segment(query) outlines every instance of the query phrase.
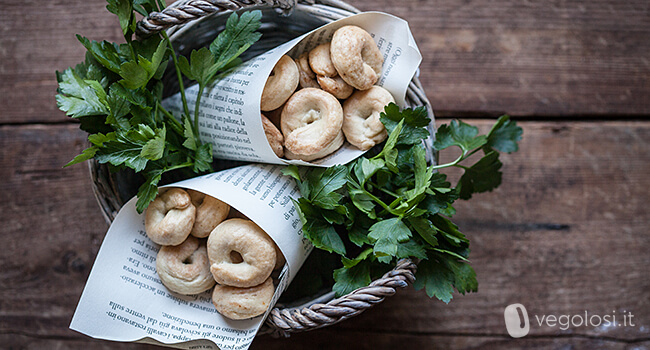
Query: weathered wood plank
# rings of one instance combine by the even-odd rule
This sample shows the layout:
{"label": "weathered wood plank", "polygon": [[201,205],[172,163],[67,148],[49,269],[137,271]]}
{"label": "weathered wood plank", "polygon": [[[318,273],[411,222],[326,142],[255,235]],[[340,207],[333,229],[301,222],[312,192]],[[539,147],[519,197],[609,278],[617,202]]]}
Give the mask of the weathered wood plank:
{"label": "weathered wood plank", "polygon": [[[649,264],[650,237],[647,232],[650,160],[650,122],[554,123],[522,122],[524,137],[519,153],[504,156],[504,184],[500,189],[457,204],[458,213],[455,220],[472,241],[471,260],[479,276],[479,293],[456,297],[448,306],[408,287],[366,313],[330,328],[294,336],[287,340],[257,339],[252,348],[312,348],[336,346],[340,348],[386,348],[396,344],[412,344],[421,348],[498,348],[503,347],[536,348],[558,348],[566,345],[581,348],[624,348],[647,345],[650,335],[650,284],[645,267]],[[8,347],[25,348],[92,348],[111,347],[113,343],[91,340],[67,329],[95,256],[107,227],[93,198],[86,168],[82,165],[61,169],[62,165],[83,148],[85,135],[72,124],[43,126],[0,126],[1,171],[0,201],[3,205],[0,233],[4,248],[0,252],[0,338]],[[582,315],[586,309],[592,315],[631,312],[635,317],[635,327],[571,327],[567,329],[537,325],[534,317],[545,315]],[[504,306],[516,302],[524,304],[531,318],[531,335],[517,342],[509,339],[503,321]],[[119,348],[146,348],[120,344]],[[490,123],[477,121],[485,130]]]}
{"label": "weathered wood plank", "polygon": [[92,194],[87,168],[82,166],[61,169],[68,160],[84,148],[84,134],[73,125],[56,126],[0,127],[0,162],[3,166],[0,170],[0,202],[2,206],[2,224],[0,229],[3,247],[0,259],[0,334],[29,334],[36,337],[69,337],[72,333],[67,328],[84,284],[107,228]]}
{"label": "weathered wood plank", "polygon": [[[650,113],[650,104],[646,98],[650,93],[650,41],[650,10],[646,0],[577,2],[555,1],[546,2],[490,1],[387,1],[351,0],[350,3],[364,10],[379,10],[395,14],[409,21],[423,56],[420,75],[426,91],[439,116],[460,115],[479,113],[508,113],[519,116],[644,115]],[[54,97],[56,86],[54,72],[76,64],[83,59],[84,51],[73,35],[77,33],[98,40],[120,41],[120,32],[114,16],[106,11],[104,0],[55,2],[2,1],[0,9],[4,19],[0,39],[0,96],[1,123],[51,122],[67,119],[56,107]]]}
{"label": "weathered wood plank", "polygon": [[[274,339],[268,336],[263,336],[255,340],[249,349],[253,350],[262,349],[269,350],[282,349],[356,349],[363,350],[394,349],[406,346],[410,349],[526,349],[609,349],[614,350],[643,349],[650,346],[650,341],[645,341],[628,343],[614,340],[586,338],[574,336],[551,338],[533,338],[513,339],[508,337],[490,336],[474,336],[414,334],[404,333],[397,334],[389,333],[372,333],[360,331],[350,332],[336,328],[327,329],[297,334],[288,339]],[[145,350],[162,349],[158,346],[95,340],[86,338],[82,339],[46,339],[13,334],[8,336],[0,336],[0,340],[5,344],[16,344],[16,348],[39,349],[68,349],[72,350],[103,349]]]}
{"label": "weathered wood plank", "polygon": [[0,36],[0,93],[3,97],[0,101],[0,108],[3,112],[0,118],[0,123],[24,123],[40,121],[59,121],[67,119],[63,113],[58,111],[54,98],[57,86],[55,72],[77,64],[84,59],[85,52],[83,46],[75,39],[75,34],[81,34],[94,40],[105,40],[116,41],[121,37],[117,19],[107,11],[105,1],[46,1],[19,1],[12,0],[0,2],[0,12],[4,16]]}
{"label": "weathered wood plank", "polygon": [[[344,330],[332,328],[293,335],[290,339],[273,339],[266,335],[254,340],[250,350],[262,349],[269,350],[282,349],[355,349],[364,350],[393,349],[406,346],[410,349],[516,349],[605,349],[618,350],[643,349],[650,346],[650,341],[645,341],[629,343],[613,340],[585,338],[573,336],[554,338],[533,338],[513,339],[508,337],[490,336],[474,336],[413,334],[405,333],[396,334],[359,332],[348,332]],[[157,346],[86,339],[58,339],[54,340],[18,335],[0,336],[0,340],[5,344],[16,344],[16,348],[37,349],[68,349],[72,350],[103,349],[145,350],[162,349]]]}
{"label": "weathered wood plank", "polygon": [[640,349],[650,344],[648,341],[631,343],[609,340],[574,337],[542,338],[531,338],[513,339],[509,337],[487,336],[440,335],[400,333],[387,333],[383,332],[371,333],[360,331],[349,332],[341,330],[330,329],[295,335],[288,339],[277,339],[261,338],[253,342],[250,350],[265,349],[269,350],[280,349],[354,349],[365,350],[406,348],[411,349],[532,349],[629,349],[635,348]]}
{"label": "weathered wood plank", "polygon": [[650,8],[646,0],[616,2],[608,1],[572,2],[558,0],[546,1],[402,1],[398,2],[383,0],[368,2],[353,2],[364,10],[377,9],[390,12],[409,21],[423,58],[420,75],[426,91],[438,115],[452,116],[477,112],[504,113],[520,116],[542,115],[546,116],[619,115],[642,115],[650,112],[650,104],[647,99],[650,77],[650,43],[646,39],[650,33]]}

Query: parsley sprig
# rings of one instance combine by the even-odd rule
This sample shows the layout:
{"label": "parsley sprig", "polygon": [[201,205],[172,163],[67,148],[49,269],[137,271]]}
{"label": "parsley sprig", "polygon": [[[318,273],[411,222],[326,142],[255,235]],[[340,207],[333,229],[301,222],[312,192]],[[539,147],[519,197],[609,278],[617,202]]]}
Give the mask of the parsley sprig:
{"label": "parsley sprig", "polygon": [[[431,122],[424,107],[400,109],[396,104],[389,104],[381,115],[381,120],[390,134],[382,149],[376,156],[364,156],[348,164],[325,168],[286,167],[284,173],[296,178],[302,197],[294,201],[303,224],[302,233],[318,248],[341,256],[342,267],[334,271],[334,290],[339,297],[367,284],[390,269],[399,258],[411,258],[420,260],[415,283],[415,289],[425,289],[428,296],[437,298],[447,303],[451,300],[454,289],[462,294],[478,290],[478,285],[475,272],[468,262],[469,252],[469,240],[450,219],[455,213],[453,202],[458,199],[468,199],[475,193],[490,191],[501,184],[499,152],[513,152],[518,150],[517,142],[521,139],[522,129],[506,116],[501,116],[487,135],[479,135],[476,127],[457,120],[438,128],[432,151],[438,152],[454,146],[461,150],[460,156],[450,163],[436,165],[427,163],[424,141],[430,136],[426,126]],[[464,172],[454,188],[440,170],[451,167],[461,168]],[[471,156],[482,150],[483,156],[472,165],[465,164]]]}
{"label": "parsley sprig", "polygon": [[[125,42],[120,44],[106,41],[99,42],[77,35],[78,39],[87,51],[85,62],[57,73],[58,86],[56,98],[58,107],[69,116],[80,121],[80,128],[89,133],[88,139],[91,145],[65,166],[73,165],[93,158],[102,164],[106,163],[117,169],[129,168],[144,176],[144,182],[138,190],[136,209],[141,213],[155,197],[163,174],[182,169],[189,170],[190,174],[201,174],[212,169],[212,145],[201,141],[198,128],[198,108],[204,88],[216,79],[219,74],[240,63],[239,56],[260,38],[261,11],[243,12],[240,17],[234,12],[227,21],[226,27],[209,46],[191,52],[189,60],[185,56],[177,57],[170,40],[165,32],[140,40],[133,40],[136,24],[136,14],[146,16],[153,11],[160,11],[164,6],[163,2],[155,0],[108,0],[107,9],[118,17]],[[162,106],[163,90],[162,77],[170,61],[176,70],[183,104],[183,113],[180,121]],[[199,92],[192,116],[186,98],[182,75],[198,83]]]}

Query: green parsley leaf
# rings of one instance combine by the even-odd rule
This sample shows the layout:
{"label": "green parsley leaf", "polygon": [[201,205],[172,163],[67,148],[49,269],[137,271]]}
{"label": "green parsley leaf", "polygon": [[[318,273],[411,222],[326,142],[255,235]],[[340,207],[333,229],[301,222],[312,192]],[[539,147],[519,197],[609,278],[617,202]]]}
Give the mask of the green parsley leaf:
{"label": "green parsley leaf", "polygon": [[429,297],[435,297],[445,303],[449,303],[453,297],[453,284],[454,278],[453,274],[445,265],[441,264],[434,260],[429,259],[419,262],[415,277],[414,288],[417,290],[425,289],[426,293]]}
{"label": "green parsley leaf", "polygon": [[405,120],[396,143],[397,145],[410,145],[418,143],[430,136],[426,127],[431,121],[428,115],[425,107],[421,106],[414,109],[406,108],[402,112],[396,104],[391,103],[385,107],[384,112],[380,113],[380,120],[385,126],[389,134],[393,132],[401,120]]}
{"label": "green parsley leaf", "polygon": [[193,50],[190,55],[190,62],[183,55],[179,59],[179,65],[182,73],[188,77],[189,79],[196,80],[199,84],[204,86],[208,84],[215,75],[220,67],[217,63],[216,65],[214,56],[208,48],[204,47],[198,50]]}
{"label": "green parsley leaf", "polygon": [[292,164],[285,167],[281,170],[282,174],[285,175],[293,177],[297,182],[301,182],[301,177],[298,166]]}
{"label": "green parsley leaf", "polygon": [[438,246],[438,241],[435,236],[437,231],[435,227],[428,219],[421,217],[409,217],[408,221],[419,235],[432,247]]}
{"label": "green parsley leaf", "polygon": [[501,152],[511,153],[518,151],[518,146],[517,142],[522,139],[523,129],[517,126],[515,122],[510,120],[509,116],[503,114],[493,126],[487,136],[487,142],[485,146],[488,150],[495,149]]}
{"label": "green parsley leaf", "polygon": [[138,62],[133,61],[129,61],[123,63],[120,67],[119,75],[124,79],[120,83],[129,89],[137,89],[147,84],[149,78],[147,70],[141,66]]}
{"label": "green parsley leaf", "polygon": [[63,167],[67,167],[93,158],[94,157],[97,150],[97,146],[92,146],[82,151],[82,153],[76,156],[69,162]]}
{"label": "green parsley leaf", "polygon": [[340,200],[342,199],[342,195],[336,191],[342,188],[347,182],[347,167],[340,165],[327,168],[320,168],[308,173],[305,180],[310,184],[310,188],[308,192],[308,197],[311,202],[325,209],[333,209],[340,205]]}
{"label": "green parsley leaf", "polygon": [[330,252],[334,252],[345,256],[346,250],[343,241],[332,225],[323,220],[319,220],[316,216],[311,216],[303,226],[303,235],[310,240],[315,247]]}
{"label": "green parsley leaf", "polygon": [[373,219],[376,219],[375,207],[376,205],[374,200],[368,193],[361,189],[357,187],[351,187],[355,185],[350,182],[348,191],[351,200],[354,206]]}
{"label": "green parsley leaf", "polygon": [[500,185],[502,180],[502,174],[499,170],[503,164],[498,159],[499,155],[497,151],[491,151],[469,168],[465,169],[465,173],[461,177],[458,184],[459,192],[459,197],[464,200],[471,198],[472,194],[475,193],[490,191],[494,189]]}
{"label": "green parsley leaf", "polygon": [[468,239],[459,231],[458,226],[445,217],[436,214],[430,217],[430,221],[439,233],[451,244],[455,246],[459,246],[464,243],[468,243]]}
{"label": "green parsley leaf", "polygon": [[167,49],[166,43],[163,41],[159,41],[154,52],[150,58],[145,57],[139,53],[136,60],[130,60],[121,64],[119,74],[124,80],[120,82],[127,88],[134,90],[145,86],[158,72],[158,70],[165,56]]}
{"label": "green parsley leaf", "polygon": [[134,10],[144,17],[148,16],[148,14],[154,11],[158,11],[161,9],[158,5],[156,1],[157,0],[134,0],[133,3]]}
{"label": "green parsley leaf", "polygon": [[397,161],[398,151],[395,147],[400,134],[403,127],[404,121],[400,120],[390,133],[382,150],[375,158],[384,157],[386,165],[390,171],[394,172],[398,172],[396,161]]}
{"label": "green parsley leaf", "polygon": [[157,149],[155,145],[151,146],[149,150],[145,148],[149,141],[162,137],[164,140],[164,129],[158,129],[154,130],[148,126],[140,124],[137,129],[132,129],[126,132],[117,132],[115,139],[104,142],[102,147],[97,150],[95,157],[100,163],[109,163],[116,166],[124,165],[135,170],[137,172],[144,170],[149,160],[155,157]]}
{"label": "green parsley leaf", "polygon": [[118,84],[111,85],[107,99],[109,114],[106,122],[119,129],[130,129],[130,124],[128,118],[124,118],[130,113],[131,107],[131,103],[125,98],[120,89],[121,85]]}
{"label": "green parsley leaf", "polygon": [[368,236],[374,243],[374,252],[376,256],[395,256],[397,252],[397,247],[398,243],[407,241],[412,235],[410,230],[400,218],[392,218],[380,221],[374,224],[370,227]]}
{"label": "green parsley leaf", "polygon": [[120,25],[125,36],[130,30],[135,30],[135,18],[133,15],[132,0],[108,0],[108,5],[106,6],[108,11],[118,16]]}
{"label": "green parsley leaf", "polygon": [[185,141],[183,142],[183,146],[191,150],[197,150],[198,144],[200,142],[198,142],[194,133],[192,124],[189,118],[184,118],[184,126],[183,124]]}
{"label": "green parsley leaf", "polygon": [[464,294],[468,292],[478,292],[478,283],[474,269],[466,262],[447,259],[444,261],[447,268],[451,271],[454,278],[452,283],[456,289],[459,293]]}
{"label": "green parsley leaf", "polygon": [[148,206],[156,197],[158,193],[158,189],[157,185],[161,179],[164,169],[155,169],[144,172],[143,174],[145,178],[145,182],[139,187],[137,195],[136,207],[137,213],[142,213]]}
{"label": "green parsley leaf", "polygon": [[397,247],[397,251],[395,255],[396,258],[409,258],[424,259],[427,257],[425,247],[421,244],[414,240],[410,240],[398,243]]}
{"label": "green parsley leaf", "polygon": [[77,34],[77,38],[99,63],[111,71],[119,74],[121,70],[122,58],[118,52],[118,48],[116,44],[105,41],[99,42],[90,40]]}
{"label": "green parsley leaf", "polygon": [[59,94],[56,95],[57,106],[69,116],[75,118],[98,115],[108,115],[107,100],[107,95],[100,83],[93,80],[84,80],[73,70],[69,68],[59,75]]}
{"label": "green parsley leaf", "polygon": [[366,244],[370,244],[370,241],[368,237],[368,233],[366,227],[368,226],[352,226],[348,231],[348,237],[349,241],[359,247],[361,247]]}
{"label": "green parsley leaf", "polygon": [[368,261],[364,260],[349,268],[344,267],[334,271],[334,275],[335,283],[332,289],[334,290],[337,297],[348,294],[356,289],[367,286],[371,283],[370,268],[370,264]]}
{"label": "green parsley leaf", "polygon": [[353,166],[353,173],[355,174],[356,178],[360,185],[364,185],[378,170],[385,166],[385,162],[381,159],[370,159],[363,157],[359,157]]}
{"label": "green parsley leaf", "polygon": [[354,259],[349,259],[345,257],[342,257],[342,262],[345,268],[352,268],[358,264],[362,261],[368,258],[373,252],[372,248],[368,248],[364,250]]}
{"label": "green parsley leaf", "polygon": [[210,51],[214,54],[216,64],[221,70],[229,64],[229,63],[240,55],[261,38],[261,33],[257,32],[261,25],[262,12],[259,10],[252,11],[243,13],[240,18],[235,12],[230,16],[226,23],[226,30],[220,33],[210,46]]}
{"label": "green parsley leaf", "polygon": [[204,143],[199,146],[196,151],[194,158],[194,164],[193,171],[196,173],[202,173],[207,171],[211,169],[211,163],[213,159],[212,152],[212,144],[208,143]]}
{"label": "green parsley leaf", "polygon": [[438,152],[451,146],[457,146],[461,148],[464,154],[482,146],[487,142],[487,137],[484,135],[477,136],[478,132],[478,128],[457,120],[452,120],[449,125],[441,125],[436,132],[436,139],[433,144],[434,147]]}
{"label": "green parsley leaf", "polygon": [[166,130],[164,127],[161,129],[157,129],[154,137],[146,142],[142,148],[141,152],[141,156],[150,160],[156,160],[161,159],[164,153],[166,134]]}

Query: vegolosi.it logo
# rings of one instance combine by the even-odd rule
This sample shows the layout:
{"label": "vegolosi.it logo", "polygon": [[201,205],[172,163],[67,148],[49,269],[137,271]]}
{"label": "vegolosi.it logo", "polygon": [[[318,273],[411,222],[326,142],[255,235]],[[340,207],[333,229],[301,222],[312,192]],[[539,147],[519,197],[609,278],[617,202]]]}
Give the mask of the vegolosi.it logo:
{"label": "vegolosi.it logo", "polygon": [[[534,315],[534,319],[539,326],[552,327],[557,327],[562,330],[565,330],[572,327],[598,327],[602,326],[607,327],[635,327],[632,313],[624,310],[622,314],[616,314],[616,310],[612,310],[612,313],[604,315],[592,314],[585,310],[584,315],[583,313],[571,315],[566,314],[560,315]],[[507,306],[504,311],[504,316],[506,328],[510,336],[514,338],[520,338],[526,336],[530,330],[530,320],[526,309],[522,304],[516,303]]]}
{"label": "vegolosi.it logo", "polygon": [[520,338],[528,334],[530,330],[530,325],[528,316],[526,308],[520,303],[508,305],[505,309],[504,314],[506,328],[510,336],[514,338]]}

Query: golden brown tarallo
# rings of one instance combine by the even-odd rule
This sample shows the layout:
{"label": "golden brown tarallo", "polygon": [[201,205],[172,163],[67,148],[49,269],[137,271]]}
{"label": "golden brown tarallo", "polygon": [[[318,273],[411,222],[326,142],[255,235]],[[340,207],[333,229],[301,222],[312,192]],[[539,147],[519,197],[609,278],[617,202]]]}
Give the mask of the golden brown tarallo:
{"label": "golden brown tarallo", "polygon": [[162,246],[157,254],[156,263],[156,270],[162,282],[169,290],[186,295],[201,293],[208,290],[215,285],[215,281],[210,271],[210,266],[207,254],[205,240],[200,240],[193,236],[189,236],[182,244],[175,246]]}
{"label": "golden brown tarallo", "polygon": [[196,215],[191,234],[196,237],[203,238],[207,237],[214,228],[224,220],[225,220],[229,213],[230,209],[229,205],[213,197],[198,191],[191,190],[187,190],[191,198],[193,204],[196,208]]}
{"label": "golden brown tarallo", "polygon": [[333,35],[330,48],[331,59],[339,75],[349,84],[355,88],[360,90],[364,90],[368,89],[376,83],[381,73],[383,62],[383,57],[372,37],[368,32],[357,26],[345,26],[338,29]]}
{"label": "golden brown tarallo", "polygon": [[262,111],[271,111],[283,105],[296,89],[299,83],[299,74],[297,65],[291,57],[283,55],[274,67],[264,87],[261,98],[261,105],[260,107]]}
{"label": "golden brown tarallo", "polygon": [[348,142],[360,149],[366,151],[387,138],[387,133],[383,124],[380,119],[380,114],[389,103],[394,102],[394,98],[389,91],[376,85],[367,90],[361,90],[357,91],[343,103],[344,119],[342,129]]}
{"label": "golden brown tarallo", "polygon": [[217,311],[224,316],[236,320],[246,319],[261,315],[269,308],[274,292],[274,285],[270,276],[261,284],[253,287],[245,288],[241,288],[223,285],[216,285],[213,291],[212,298],[213,303]]}
{"label": "golden brown tarallo", "polygon": [[341,130],[343,119],[343,112],[340,102],[331,94],[322,90],[313,88],[306,88],[298,91],[287,101],[281,115],[281,130],[285,138],[285,146],[288,154],[292,154],[304,157],[311,157],[327,148],[335,148],[335,142]]}
{"label": "golden brown tarallo", "polygon": [[161,190],[162,193],[157,196],[146,209],[145,218],[145,230],[148,237],[154,242],[161,245],[177,245],[182,243],[189,236],[195,221],[195,214],[196,210],[189,195],[185,190],[178,188],[172,188],[167,190]]}
{"label": "golden brown tarallo", "polygon": [[275,242],[257,225],[249,220],[235,218],[224,221],[213,230],[209,236],[207,245],[211,271],[214,278],[219,284],[237,287],[251,287],[263,283],[270,275],[276,264]]}

